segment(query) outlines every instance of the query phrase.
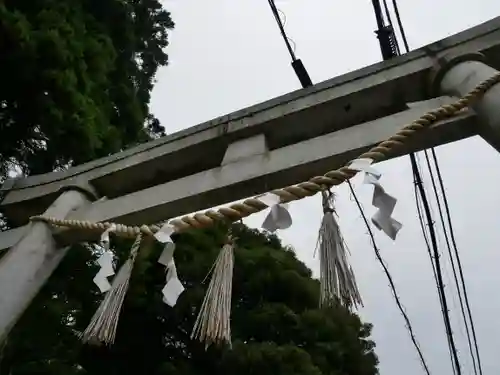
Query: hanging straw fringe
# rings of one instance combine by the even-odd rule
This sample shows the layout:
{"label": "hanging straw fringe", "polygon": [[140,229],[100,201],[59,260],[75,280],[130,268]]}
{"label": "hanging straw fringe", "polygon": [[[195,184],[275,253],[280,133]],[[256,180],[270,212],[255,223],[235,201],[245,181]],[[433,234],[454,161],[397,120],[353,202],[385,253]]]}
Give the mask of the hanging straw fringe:
{"label": "hanging straw fringe", "polygon": [[231,334],[230,321],[231,305],[232,283],[234,259],[233,246],[233,240],[230,236],[227,243],[223,247],[214,265],[212,277],[209,285],[202,305],[194,326],[191,338],[195,338],[202,342],[205,342],[207,348],[213,343],[217,345],[223,343],[231,344]]}
{"label": "hanging straw fringe", "polygon": [[114,343],[120,313],[125,296],[127,292],[134,263],[140,247],[143,234],[139,234],[133,244],[131,250],[129,257],[120,269],[117,275],[113,280],[111,288],[107,293],[82,336],[82,341],[86,343],[97,344],[103,343],[109,345]]}
{"label": "hanging straw fringe", "polygon": [[320,306],[326,306],[336,301],[348,307],[354,306],[355,308],[362,305],[362,300],[359,292],[357,286],[354,273],[348,261],[345,242],[341,234],[340,229],[335,217],[335,211],[333,207],[333,193],[322,192],[324,214],[319,232],[318,242],[320,257]]}

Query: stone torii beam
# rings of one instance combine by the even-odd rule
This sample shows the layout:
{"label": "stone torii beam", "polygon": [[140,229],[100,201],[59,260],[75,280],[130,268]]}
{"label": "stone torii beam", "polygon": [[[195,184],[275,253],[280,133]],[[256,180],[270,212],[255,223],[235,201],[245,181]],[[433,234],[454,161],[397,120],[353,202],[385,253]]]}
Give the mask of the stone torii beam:
{"label": "stone torii beam", "polygon": [[[7,193],[0,209],[17,227],[0,234],[0,250],[11,248],[0,261],[0,341],[5,337],[64,256],[65,246],[78,241],[93,240],[88,234],[72,231],[54,232],[43,223],[28,223],[30,216],[44,213],[51,217],[97,221],[112,221],[124,224],[149,224],[296,183],[338,167],[374,145],[384,140],[429,110],[454,101],[485,79],[495,74],[500,66],[500,17],[473,28],[389,61],[382,62],[225,116],[117,154],[60,172],[7,181],[2,188]],[[479,134],[500,152],[500,85],[495,85],[474,108],[437,124],[419,134],[393,157]]]}

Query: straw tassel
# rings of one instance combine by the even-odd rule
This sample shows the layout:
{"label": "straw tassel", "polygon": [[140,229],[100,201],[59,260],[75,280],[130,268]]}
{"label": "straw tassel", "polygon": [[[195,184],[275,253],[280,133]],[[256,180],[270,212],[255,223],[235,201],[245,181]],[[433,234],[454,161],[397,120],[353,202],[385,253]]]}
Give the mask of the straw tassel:
{"label": "straw tassel", "polygon": [[322,192],[323,202],[323,210],[324,214],[319,232],[318,242],[320,261],[320,306],[326,306],[336,301],[348,307],[354,306],[355,307],[362,306],[362,300],[356,282],[354,273],[348,261],[345,242],[341,234],[335,215],[333,204],[334,195],[330,192]]}
{"label": "straw tassel", "polygon": [[120,269],[118,273],[113,280],[111,288],[107,293],[82,336],[82,341],[86,343],[95,344],[102,344],[109,345],[114,343],[120,313],[125,296],[127,292],[132,271],[135,260],[141,245],[142,236],[140,233],[133,243],[129,257]]}
{"label": "straw tassel", "polygon": [[214,264],[212,277],[199,313],[195,323],[191,337],[205,343],[207,349],[212,344],[221,344],[226,343],[231,345],[231,332],[230,323],[231,305],[232,283],[234,260],[234,239],[230,236],[220,252]]}

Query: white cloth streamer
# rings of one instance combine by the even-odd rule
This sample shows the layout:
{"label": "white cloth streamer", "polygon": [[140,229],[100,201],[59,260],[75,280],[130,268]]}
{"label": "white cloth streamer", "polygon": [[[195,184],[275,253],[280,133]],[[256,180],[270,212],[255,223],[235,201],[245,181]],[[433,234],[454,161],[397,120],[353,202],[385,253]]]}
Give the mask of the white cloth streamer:
{"label": "white cloth streamer", "polygon": [[280,203],[281,199],[278,195],[272,193],[268,193],[258,198],[260,201],[270,207],[270,210],[263,223],[262,228],[271,232],[274,232],[279,229],[285,229],[289,228],[292,224],[292,219],[290,214],[288,210],[288,205],[285,203]]}
{"label": "white cloth streamer", "polygon": [[158,260],[158,262],[166,267],[167,272],[166,279],[166,283],[162,290],[163,298],[163,302],[172,307],[176,304],[178,298],[184,290],[184,288],[178,277],[173,255],[174,255],[175,245],[171,237],[175,230],[174,226],[167,223],[165,223],[155,235],[155,238],[160,242],[166,244]]}
{"label": "white cloth streamer", "polygon": [[101,236],[100,243],[104,250],[103,254],[99,257],[97,262],[100,266],[100,269],[96,275],[93,280],[100,290],[102,294],[106,292],[112,287],[108,280],[107,277],[114,275],[115,273],[113,266],[113,255],[109,252],[110,242],[109,233],[116,231],[116,226],[113,224],[102,233]]}
{"label": "white cloth streamer", "polygon": [[349,169],[365,172],[364,183],[373,185],[374,189],[372,205],[378,209],[371,219],[372,222],[378,230],[381,230],[393,240],[395,240],[398,232],[402,228],[402,224],[396,220],[391,216],[397,203],[397,199],[387,193],[380,183],[381,173],[371,166],[374,160],[367,158],[354,160],[349,166]]}

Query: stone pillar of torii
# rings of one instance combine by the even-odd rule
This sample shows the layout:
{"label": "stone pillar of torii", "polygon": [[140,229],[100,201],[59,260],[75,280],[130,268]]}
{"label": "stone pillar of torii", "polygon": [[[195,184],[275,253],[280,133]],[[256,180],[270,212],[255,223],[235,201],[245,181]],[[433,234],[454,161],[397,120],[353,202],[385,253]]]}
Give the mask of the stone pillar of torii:
{"label": "stone pillar of torii", "polygon": [[[141,226],[146,218],[150,223],[213,206],[297,182],[338,166],[369,147],[385,139],[404,125],[432,109],[462,97],[483,81],[499,73],[500,63],[500,17],[482,25],[390,61],[381,63],[317,85],[269,102],[266,108],[250,108],[218,119],[203,128],[197,127],[180,136],[172,135],[172,141],[152,144],[150,148],[115,157],[111,162],[124,163],[120,170],[104,171],[110,164],[97,168],[84,168],[68,178],[44,177],[37,180],[32,177],[7,183],[5,200],[0,208],[19,223],[19,227],[0,234],[0,250],[8,251],[0,260],[0,342],[4,339],[63,258],[69,245],[74,241],[92,240],[76,232],[57,233],[44,222],[25,223],[32,214],[41,214],[58,219],[73,218],[95,221],[113,221]],[[500,153],[500,84],[496,84],[470,109],[451,119],[441,121],[393,157],[478,134]],[[100,197],[108,194],[98,180],[109,175],[126,185],[124,174],[146,160],[151,165],[165,162],[165,155],[190,147],[202,156],[205,142],[223,140],[220,165],[208,166],[189,175],[129,191],[106,198]],[[388,114],[376,110],[376,101],[397,100],[400,93],[412,103]],[[339,128],[343,116],[361,117],[364,106],[372,106],[373,118],[349,121]],[[272,132],[287,121],[290,128],[287,139],[285,123],[281,134]],[[389,98],[378,96],[374,90],[386,90]],[[190,137],[199,137],[194,145],[189,145]],[[51,204],[38,204],[42,199],[46,202],[55,197]],[[329,111],[333,111],[330,122],[326,121]],[[347,114],[336,116],[342,108]],[[317,108],[307,113],[308,108]]]}

